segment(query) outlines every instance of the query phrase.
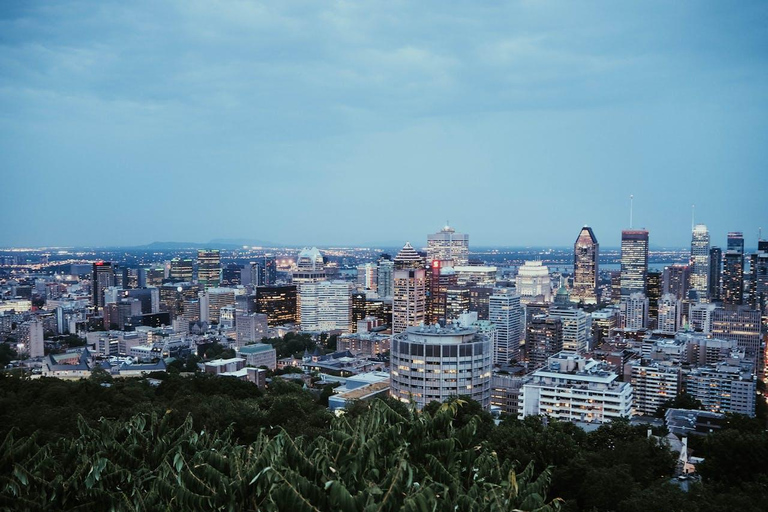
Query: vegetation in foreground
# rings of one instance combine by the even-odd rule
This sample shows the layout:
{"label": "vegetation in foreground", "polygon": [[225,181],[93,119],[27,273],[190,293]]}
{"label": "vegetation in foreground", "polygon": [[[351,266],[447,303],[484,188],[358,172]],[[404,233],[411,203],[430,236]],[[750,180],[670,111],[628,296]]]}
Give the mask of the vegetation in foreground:
{"label": "vegetation in foreground", "polygon": [[768,498],[768,481],[763,463],[768,456],[768,436],[757,421],[735,416],[723,431],[690,440],[698,456],[707,457],[700,469],[704,481],[685,492],[672,483],[675,457],[664,444],[646,436],[646,429],[618,421],[589,434],[570,424],[536,418],[504,418],[498,426],[475,402],[455,399],[445,404],[431,404],[424,413],[414,413],[402,404],[387,399],[356,403],[342,418],[332,418],[317,397],[294,384],[277,382],[264,393],[252,384],[224,378],[167,376],[157,388],[140,379],[109,381],[98,375],[89,380],[67,382],[54,379],[29,380],[8,376],[0,376],[0,508],[6,510],[360,510],[498,510],[679,511],[763,510]]}

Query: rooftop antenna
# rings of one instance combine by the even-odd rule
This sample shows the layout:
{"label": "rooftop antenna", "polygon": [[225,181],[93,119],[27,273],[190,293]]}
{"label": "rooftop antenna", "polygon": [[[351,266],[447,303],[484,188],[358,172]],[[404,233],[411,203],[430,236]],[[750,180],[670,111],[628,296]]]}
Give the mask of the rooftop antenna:
{"label": "rooftop antenna", "polygon": [[695,226],[695,204],[692,204],[692,232]]}
{"label": "rooftop antenna", "polygon": [[630,224],[629,226],[631,230],[633,227],[633,200],[634,196],[632,195],[630,195]]}

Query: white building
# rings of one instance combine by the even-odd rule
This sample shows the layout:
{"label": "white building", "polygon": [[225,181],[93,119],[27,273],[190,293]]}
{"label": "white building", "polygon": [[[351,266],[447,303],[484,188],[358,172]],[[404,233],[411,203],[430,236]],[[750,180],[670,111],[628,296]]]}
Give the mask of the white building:
{"label": "white building", "polygon": [[28,354],[30,358],[39,358],[44,356],[44,334],[43,323],[38,317],[23,323],[19,327],[18,348],[20,352]]}
{"label": "white building", "polygon": [[351,283],[344,281],[320,281],[302,283],[299,287],[302,331],[325,332],[332,331],[351,332],[353,324],[352,319],[352,295],[353,291]]}
{"label": "white building", "polygon": [[378,265],[369,262],[357,267],[357,286],[361,289],[376,292],[378,288]]}
{"label": "white building", "polygon": [[617,373],[609,371],[600,363],[571,352],[561,352],[549,358],[547,366],[534,372],[523,385],[520,392],[520,400],[519,419],[532,415],[545,415],[565,421],[595,423],[604,423],[619,418],[630,418],[633,414],[633,389],[629,383],[617,381]]}
{"label": "white building", "polygon": [[620,308],[623,320],[622,324],[625,329],[637,330],[647,328],[648,322],[649,299],[644,294],[636,292],[621,298]]}
{"label": "white building", "polygon": [[476,266],[454,266],[453,269],[457,277],[457,284],[460,286],[470,286],[493,287],[496,285],[497,266]]}
{"label": "white building", "polygon": [[712,329],[714,312],[717,308],[716,304],[702,303],[698,303],[690,307],[689,314],[689,325],[695,330],[708,334],[712,333]]}
{"label": "white building", "polygon": [[480,403],[486,409],[490,408],[492,353],[491,340],[474,329],[458,328],[443,328],[433,325],[409,328],[404,332],[394,336],[391,343],[391,396],[405,402],[414,402],[419,410],[432,401],[442,402],[453,396],[466,395]]}
{"label": "white building", "polygon": [[426,273],[423,268],[417,269],[398,269],[394,271],[393,300],[393,321],[392,333],[396,334],[404,331],[409,327],[418,326],[424,323],[426,312]]}
{"label": "white building", "polygon": [[204,322],[213,323],[219,323],[220,319],[220,311],[223,306],[235,306],[235,290],[231,288],[212,287],[198,293],[200,313],[200,320]]}
{"label": "white building", "polygon": [[679,367],[670,363],[642,360],[634,360],[631,364],[631,382],[634,393],[634,405],[636,414],[653,416],[664,402],[674,398],[681,392],[681,376]]}
{"label": "white building", "polygon": [[591,333],[591,315],[578,308],[564,307],[557,306],[549,308],[549,316],[560,318],[562,322],[563,332],[563,350],[580,353],[585,352],[588,348],[588,343]]}
{"label": "white building", "polygon": [[508,364],[511,359],[519,359],[521,342],[525,335],[525,313],[524,308],[521,304],[521,296],[508,289],[498,289],[489,297],[489,321],[495,325],[494,354],[494,364]]}
{"label": "white building", "polygon": [[668,293],[661,296],[658,305],[658,316],[657,329],[665,334],[674,334],[681,328],[681,301],[673,294]]}
{"label": "white building", "polygon": [[240,358],[244,358],[248,366],[259,367],[264,366],[271,370],[275,369],[277,365],[276,352],[272,345],[263,343],[257,343],[239,347],[237,353]]}
{"label": "white building", "polygon": [[544,266],[541,261],[526,261],[518,270],[516,278],[516,290],[523,298],[531,298],[541,296],[544,302],[552,302],[552,290],[548,267]]}

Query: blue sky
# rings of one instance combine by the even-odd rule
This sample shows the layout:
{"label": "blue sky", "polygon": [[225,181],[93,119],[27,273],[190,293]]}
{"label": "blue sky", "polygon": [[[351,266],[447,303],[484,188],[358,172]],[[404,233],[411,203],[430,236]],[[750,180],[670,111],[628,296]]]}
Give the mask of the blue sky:
{"label": "blue sky", "polygon": [[300,245],[359,244],[405,241],[420,243],[448,219],[476,245],[570,245],[584,223],[592,225],[602,245],[615,246],[628,222],[628,195],[635,194],[635,225],[650,229],[651,245],[684,246],[690,242],[690,206],[696,203],[697,220],[708,224],[715,244],[724,245],[727,230],[743,230],[752,247],[760,225],[768,230],[768,5],[764,2],[388,2],[4,1],[0,5],[0,246],[144,244],[155,240],[204,242],[216,238],[245,238]]}

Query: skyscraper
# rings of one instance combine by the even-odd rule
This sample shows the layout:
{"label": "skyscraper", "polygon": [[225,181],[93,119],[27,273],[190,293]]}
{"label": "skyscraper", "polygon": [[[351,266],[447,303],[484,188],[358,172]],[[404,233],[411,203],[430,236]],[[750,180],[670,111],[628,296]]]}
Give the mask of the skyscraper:
{"label": "skyscraper", "polygon": [[638,293],[647,294],[648,255],[649,235],[648,230],[622,230],[621,251],[621,297],[627,297],[633,293]]}
{"label": "skyscraper", "polygon": [[469,259],[469,235],[458,233],[451,227],[446,225],[442,230],[436,233],[428,235],[427,240],[427,261],[439,260],[445,262],[449,262],[450,266],[468,265]]}
{"label": "skyscraper", "polygon": [[727,251],[735,251],[739,252],[743,257],[744,253],[744,238],[742,232],[729,232],[727,236]]}
{"label": "skyscraper", "polygon": [[203,287],[218,287],[220,283],[221,266],[220,251],[216,249],[204,249],[198,251],[198,283]]}
{"label": "skyscraper", "polygon": [[637,330],[647,328],[648,324],[648,312],[649,302],[647,297],[640,293],[633,293],[628,297],[623,297],[620,306],[623,319],[623,325],[625,329]]}
{"label": "skyscraper", "polygon": [[750,256],[750,268],[751,272],[750,287],[750,303],[753,308],[763,311],[768,301],[768,241],[758,240],[758,251]]}
{"label": "skyscraper", "polygon": [[346,333],[352,331],[352,284],[344,281],[320,281],[312,283],[304,283],[300,286],[301,298],[301,318],[302,330],[307,331],[326,332],[338,330]]}
{"label": "skyscraper", "polygon": [[104,307],[104,290],[109,287],[114,286],[114,276],[112,264],[111,262],[98,261],[93,264],[92,277],[92,301],[94,306],[98,308]]}
{"label": "skyscraper", "polygon": [[659,302],[658,310],[657,330],[665,334],[673,334],[677,332],[681,325],[681,301],[674,294],[663,294]]}
{"label": "skyscraper", "polygon": [[392,297],[393,293],[393,282],[394,262],[389,258],[380,257],[378,264],[378,274],[377,279],[378,293],[380,297]]}
{"label": "skyscraper", "polygon": [[698,224],[693,228],[691,245],[690,266],[691,270],[690,277],[690,288],[688,289],[696,292],[700,301],[706,301],[709,297],[708,291],[709,285],[709,277],[710,237],[706,225]]}
{"label": "skyscraper", "polygon": [[426,271],[422,268],[407,268],[394,270],[392,330],[393,334],[404,332],[406,328],[418,326],[424,323],[426,315]]}
{"label": "skyscraper", "polygon": [[192,282],[193,278],[193,259],[181,258],[177,257],[172,259],[170,263],[169,279],[173,282]]}
{"label": "skyscraper", "polygon": [[394,258],[394,267],[396,270],[405,269],[413,269],[424,268],[424,258],[413,248],[409,242],[407,242]]}
{"label": "skyscraper", "polygon": [[525,312],[520,300],[520,296],[509,289],[499,289],[489,298],[489,320],[495,325],[496,333],[493,359],[495,364],[508,364],[510,360],[518,360],[520,355],[520,343],[524,339],[525,329]]}
{"label": "skyscraper", "polygon": [[724,260],[722,280],[722,299],[725,304],[739,305],[743,304],[744,278],[744,255],[737,250],[728,250],[724,256]]}
{"label": "skyscraper", "polygon": [[681,300],[686,299],[688,295],[688,287],[690,271],[688,265],[673,264],[669,266],[665,267],[663,274],[663,283],[662,290],[663,294],[671,293]]}
{"label": "skyscraper", "polygon": [[374,263],[368,262],[357,267],[357,284],[358,288],[365,290],[377,291],[378,285],[378,266]]}
{"label": "skyscraper", "polygon": [[275,257],[265,255],[260,263],[261,279],[258,285],[273,286],[277,283],[277,262]]}
{"label": "skyscraper", "polygon": [[599,244],[595,236],[591,227],[584,226],[580,232],[574,245],[574,283],[572,297],[574,301],[582,301],[586,304],[595,304],[598,302],[597,297],[597,281],[599,270]]}
{"label": "skyscraper", "polygon": [[296,269],[292,274],[292,282],[297,283],[314,282],[326,279],[325,264],[324,259],[317,247],[303,249],[299,252],[296,263]]}
{"label": "skyscraper", "polygon": [[647,327],[652,329],[656,328],[658,316],[659,302],[662,295],[662,291],[663,277],[661,272],[657,270],[651,270],[648,272],[647,285],[648,311]]}
{"label": "skyscraper", "polygon": [[711,247],[709,257],[709,281],[708,285],[709,291],[709,296],[711,301],[721,301],[721,278],[722,272],[721,268],[722,262],[722,249],[718,247]]}
{"label": "skyscraper", "polygon": [[269,327],[291,323],[295,323],[298,317],[297,306],[297,288],[294,284],[284,286],[260,286],[256,288],[253,298],[254,308],[254,312],[268,315],[267,316]]}

